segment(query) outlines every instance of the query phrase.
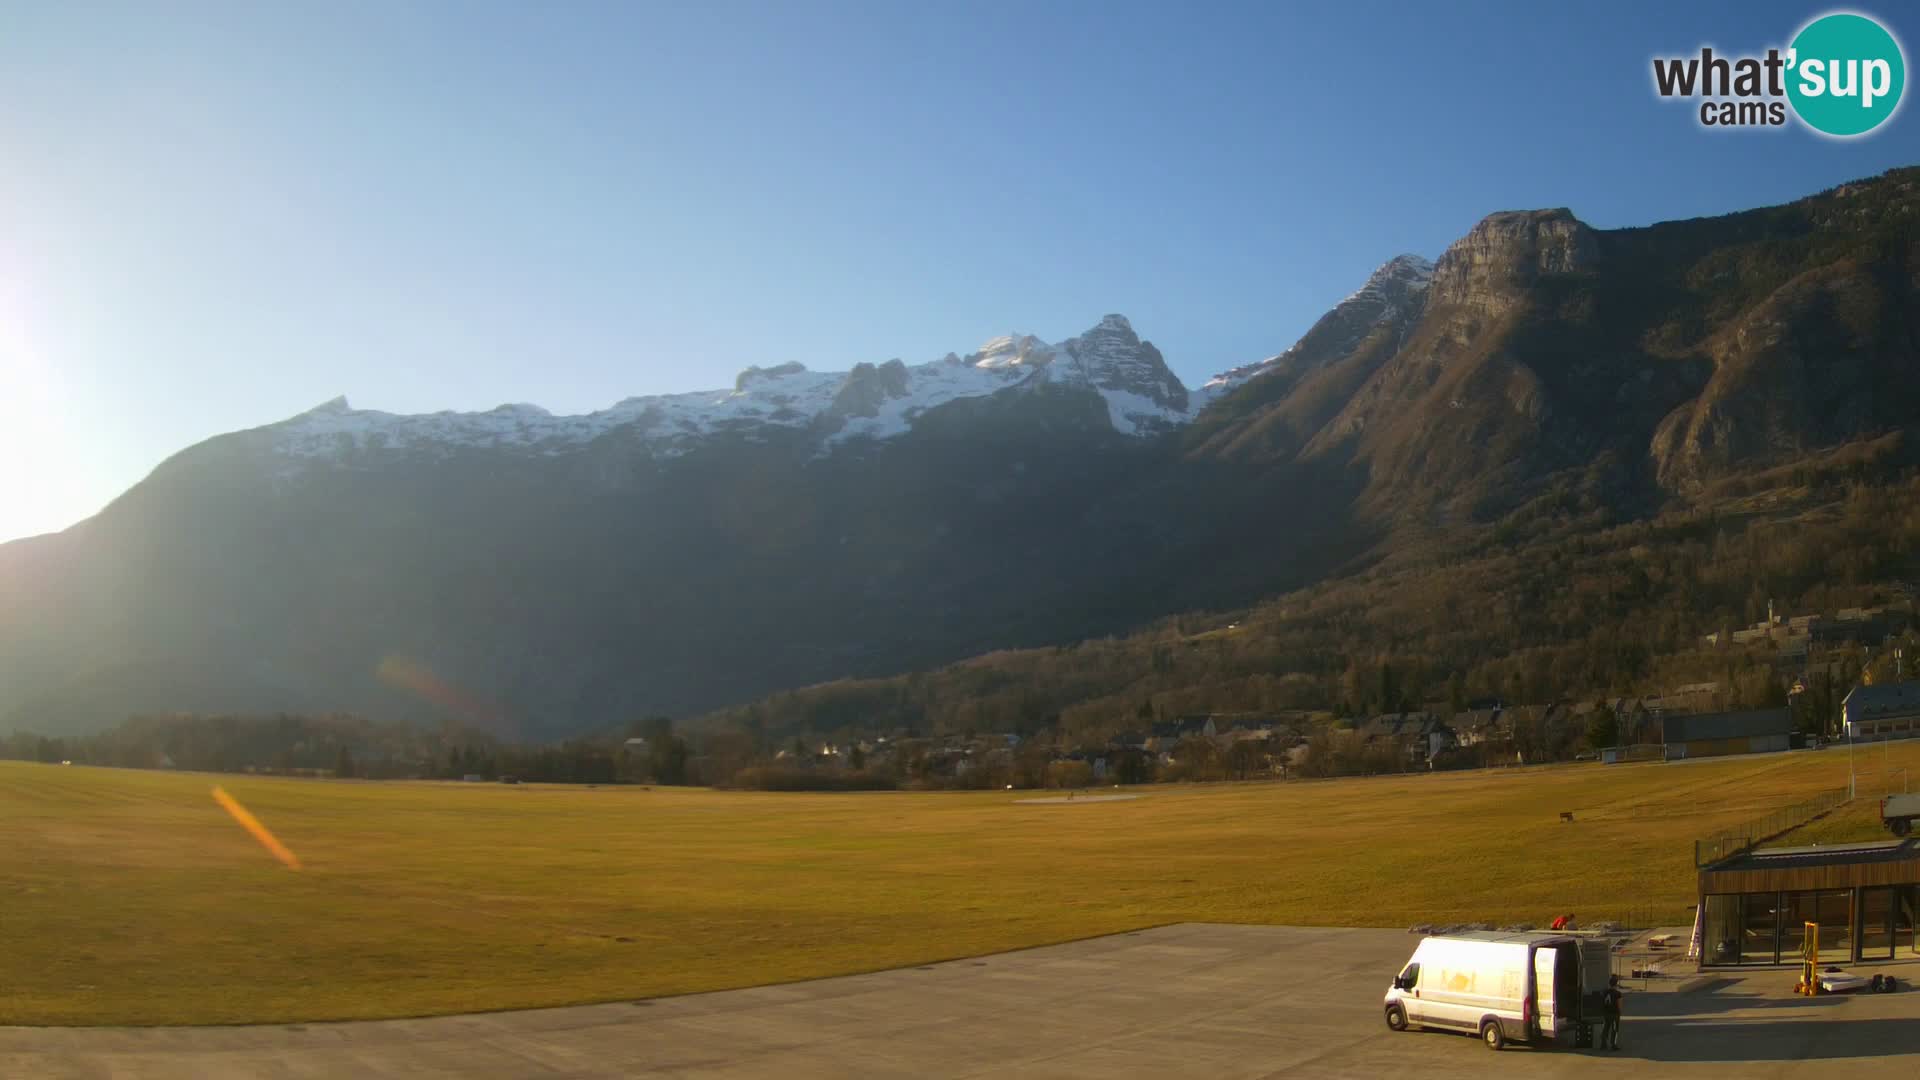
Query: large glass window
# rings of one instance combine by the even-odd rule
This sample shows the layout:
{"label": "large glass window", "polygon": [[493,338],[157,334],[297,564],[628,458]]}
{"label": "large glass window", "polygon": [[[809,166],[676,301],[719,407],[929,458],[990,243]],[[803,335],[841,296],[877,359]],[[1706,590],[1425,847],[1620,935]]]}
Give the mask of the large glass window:
{"label": "large glass window", "polygon": [[1773,963],[1776,955],[1777,939],[1776,894],[1746,894],[1741,897],[1741,928],[1740,963]]}
{"label": "large glass window", "polygon": [[1860,959],[1887,959],[1897,954],[1920,954],[1916,931],[1920,924],[1920,885],[1861,890],[1858,899],[1851,889],[1706,896],[1702,926],[1703,962],[1713,965],[1792,963],[1802,957],[1807,923],[1818,924],[1818,953],[1822,963],[1847,963],[1855,958],[1856,943],[1862,951]]}
{"label": "large glass window", "polygon": [[1705,953],[1705,963],[1717,965],[1730,965],[1742,962],[1743,944],[1742,940],[1741,899],[1740,895],[1711,895],[1706,898],[1702,945]]}
{"label": "large glass window", "polygon": [[1827,890],[1818,892],[1804,891],[1781,894],[1779,957],[1782,962],[1789,962],[1803,956],[1805,923],[1815,923],[1819,925],[1818,950],[1822,962],[1846,962],[1852,959],[1852,931],[1851,890]]}
{"label": "large glass window", "polygon": [[1817,894],[1817,912],[1815,920],[1819,925],[1819,949],[1821,957],[1830,957],[1842,963],[1852,959],[1853,934],[1852,927],[1852,889],[1822,891]]}
{"label": "large glass window", "polygon": [[1803,957],[1805,924],[1817,921],[1817,894],[1809,891],[1781,893],[1780,962],[1789,962],[1797,960]]}
{"label": "large glass window", "polygon": [[1890,888],[1866,888],[1861,891],[1861,947],[1860,956],[1862,960],[1890,960],[1893,955],[1893,938],[1894,890]]}
{"label": "large glass window", "polygon": [[1915,928],[1920,919],[1916,918],[1916,906],[1920,904],[1920,886],[1898,886],[1894,893],[1894,937],[1896,950],[1909,954],[1920,954],[1920,940],[1916,940]]}

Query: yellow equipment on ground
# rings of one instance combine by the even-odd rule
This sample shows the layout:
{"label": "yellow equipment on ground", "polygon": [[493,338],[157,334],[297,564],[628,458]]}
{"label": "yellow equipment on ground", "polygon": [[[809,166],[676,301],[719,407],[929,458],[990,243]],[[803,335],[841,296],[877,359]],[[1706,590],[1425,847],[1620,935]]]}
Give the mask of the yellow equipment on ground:
{"label": "yellow equipment on ground", "polygon": [[1819,925],[1814,922],[1805,922],[1804,926],[1803,949],[1803,972],[1800,982],[1795,988],[1797,993],[1809,996],[1816,995],[1819,991],[1818,968],[1818,941]]}

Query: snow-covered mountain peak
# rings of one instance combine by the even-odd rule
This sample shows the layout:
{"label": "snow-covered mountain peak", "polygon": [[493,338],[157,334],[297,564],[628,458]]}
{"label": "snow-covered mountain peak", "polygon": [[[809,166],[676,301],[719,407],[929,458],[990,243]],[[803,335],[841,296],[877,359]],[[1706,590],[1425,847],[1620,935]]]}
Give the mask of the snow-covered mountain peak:
{"label": "snow-covered mountain peak", "polygon": [[656,457],[675,457],[712,438],[731,434],[762,442],[773,428],[795,431],[825,452],[850,441],[889,439],[908,432],[922,414],[956,400],[1048,388],[1096,394],[1103,402],[1114,431],[1140,437],[1187,424],[1220,396],[1258,375],[1285,370],[1297,376],[1346,353],[1385,326],[1403,330],[1423,310],[1436,265],[1411,253],[1387,261],[1286,352],[1220,374],[1193,393],[1171,372],[1157,347],[1139,337],[1124,314],[1107,314],[1083,333],[1053,344],[1024,332],[996,336],[965,356],[952,352],[922,365],[861,363],[844,372],[815,372],[797,361],[745,368],[728,389],[633,397],[598,412],[559,417],[531,404],[505,404],[487,412],[401,415],[352,408],[343,396],[273,427],[278,450],[291,457],[336,458],[361,449],[446,455],[464,447],[516,447],[556,455],[616,431],[628,431]]}
{"label": "snow-covered mountain peak", "polygon": [[972,366],[984,369],[999,369],[1020,366],[1030,367],[1052,363],[1053,347],[1031,335],[1011,334],[994,338],[984,343],[969,359]]}
{"label": "snow-covered mountain peak", "polygon": [[1303,364],[1309,368],[1327,358],[1345,355],[1363,338],[1382,325],[1406,321],[1423,309],[1436,264],[1417,254],[1402,254],[1387,261],[1373,272],[1358,290],[1346,297],[1285,352],[1217,374],[1197,392],[1201,407],[1255,377],[1279,371],[1297,371]]}
{"label": "snow-covered mountain peak", "polygon": [[1130,351],[1138,348],[1141,342],[1126,318],[1120,315],[1107,315],[1096,325],[1064,345],[1078,344],[1081,356],[1097,359],[1124,359]]}
{"label": "snow-covered mountain peak", "polygon": [[1374,271],[1362,287],[1346,299],[1350,301],[1372,296],[1391,301],[1394,293],[1415,293],[1424,291],[1431,282],[1435,267],[1434,262],[1416,254],[1402,254],[1390,260]]}
{"label": "snow-covered mountain peak", "polygon": [[887,439],[907,432],[921,414],[955,400],[1051,386],[1089,390],[1104,399],[1113,428],[1124,435],[1146,435],[1190,420],[1188,393],[1152,345],[1139,339],[1124,316],[1108,315],[1085,333],[1056,345],[1020,332],[994,338],[964,358],[952,353],[925,364],[861,363],[844,372],[814,372],[797,362],[745,368],[728,389],[627,398],[606,410],[559,417],[536,405],[506,404],[486,412],[407,415],[353,409],[342,397],[273,427],[278,450],[293,458],[338,458],[357,451],[401,451],[445,456],[463,448],[522,448],[534,453],[559,454],[619,429],[631,432],[658,457],[678,456],[707,439],[732,433],[758,439],[764,430],[782,428],[808,433],[825,449],[857,439]]}
{"label": "snow-covered mountain peak", "polygon": [[1157,347],[1139,338],[1124,315],[1109,314],[1085,333],[1061,343],[1059,350],[1073,360],[1074,377],[1099,391],[1107,400],[1115,429],[1134,434],[1169,428],[1190,419],[1190,400],[1186,388],[1169,369]]}

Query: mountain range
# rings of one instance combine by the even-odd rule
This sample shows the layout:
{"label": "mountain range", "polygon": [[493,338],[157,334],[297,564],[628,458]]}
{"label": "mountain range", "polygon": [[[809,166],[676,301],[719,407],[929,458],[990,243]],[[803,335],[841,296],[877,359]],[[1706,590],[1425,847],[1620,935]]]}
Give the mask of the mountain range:
{"label": "mountain range", "polygon": [[455,719],[530,738],[603,727],[647,713],[689,714],[829,678],[917,670],[984,651],[1109,635],[1170,612],[1233,606],[1343,572],[1371,554],[1494,521],[1550,487],[1574,486],[1630,516],[1692,498],[1716,483],[1906,431],[1920,414],[1914,363],[1920,348],[1920,170],[1900,170],[1781,206],[1633,229],[1595,230],[1564,209],[1493,213],[1433,261],[1411,254],[1392,259],[1285,350],[1189,389],[1119,314],[1057,345],[1017,333],[919,365],[895,360],[824,374],[791,363],[746,368],[729,389],[628,399],[588,416],[555,416],[531,404],[414,417],[353,409],[341,398],[279,423],[216,437],[178,453],[95,517],[64,532],[0,545],[0,726],[51,732],[95,730],[137,712],[343,710],[420,720]]}

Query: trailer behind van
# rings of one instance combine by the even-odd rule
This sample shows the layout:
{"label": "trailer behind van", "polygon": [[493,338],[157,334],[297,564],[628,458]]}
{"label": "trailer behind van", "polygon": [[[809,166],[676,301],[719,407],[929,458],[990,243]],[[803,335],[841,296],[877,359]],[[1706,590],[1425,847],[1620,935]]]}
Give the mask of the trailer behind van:
{"label": "trailer behind van", "polygon": [[1386,993],[1384,1004],[1388,1026],[1397,1032],[1419,1027],[1477,1034],[1489,1048],[1499,1050],[1509,1042],[1589,1044],[1597,996],[1605,987],[1611,962],[1606,941],[1572,936],[1529,933],[1480,932],[1424,938]]}
{"label": "trailer behind van", "polygon": [[1920,818],[1920,794],[1898,794],[1883,797],[1880,808],[1883,825],[1896,836],[1907,836],[1912,830],[1914,821]]}

